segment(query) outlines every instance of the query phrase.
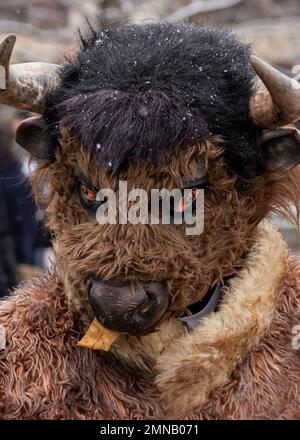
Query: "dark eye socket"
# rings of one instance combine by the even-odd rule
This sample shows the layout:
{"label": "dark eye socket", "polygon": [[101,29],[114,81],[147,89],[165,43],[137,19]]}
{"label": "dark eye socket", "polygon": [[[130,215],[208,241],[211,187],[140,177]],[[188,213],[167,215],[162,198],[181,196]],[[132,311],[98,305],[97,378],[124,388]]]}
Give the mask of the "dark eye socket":
{"label": "dark eye socket", "polygon": [[192,204],[193,205],[193,209],[195,208],[195,204],[197,197],[199,194],[199,188],[194,187],[189,193],[185,195],[184,192],[178,206],[176,207],[176,211],[182,213]]}
{"label": "dark eye socket", "polygon": [[89,203],[92,203],[96,201],[96,193],[83,183],[80,183],[80,193],[82,197],[84,200],[85,201]]}
{"label": "dark eye socket", "polygon": [[[201,189],[205,189],[208,185],[208,181],[207,176],[204,176],[195,180],[191,182],[185,181],[183,181],[182,196],[182,197],[177,207],[174,206],[173,210],[178,212],[179,213],[184,213],[184,212],[191,204],[193,207],[193,211],[195,208],[196,200],[199,194],[199,190]],[[192,190],[185,194],[184,192],[185,188],[186,189]]]}
{"label": "dark eye socket", "polygon": [[80,199],[84,207],[89,208],[99,207],[99,203],[97,200],[97,191],[86,184],[85,182],[81,180],[79,184],[79,193]]}

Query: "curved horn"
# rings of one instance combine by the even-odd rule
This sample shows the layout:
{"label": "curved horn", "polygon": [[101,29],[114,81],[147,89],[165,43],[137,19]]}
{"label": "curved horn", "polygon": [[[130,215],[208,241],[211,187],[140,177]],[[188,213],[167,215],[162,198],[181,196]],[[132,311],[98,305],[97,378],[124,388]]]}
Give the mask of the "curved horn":
{"label": "curved horn", "polygon": [[257,90],[255,95],[252,99],[250,106],[250,114],[255,124],[263,128],[272,128],[287,125],[300,119],[300,83],[284,74],[253,54],[251,57],[251,63],[259,78],[257,86]]}
{"label": "curved horn", "polygon": [[14,107],[37,113],[42,114],[45,106],[45,98],[47,94],[56,88],[59,83],[58,65],[45,63],[27,63],[10,65],[10,60],[12,52],[16,39],[16,35],[8,35],[0,45],[0,103]]}

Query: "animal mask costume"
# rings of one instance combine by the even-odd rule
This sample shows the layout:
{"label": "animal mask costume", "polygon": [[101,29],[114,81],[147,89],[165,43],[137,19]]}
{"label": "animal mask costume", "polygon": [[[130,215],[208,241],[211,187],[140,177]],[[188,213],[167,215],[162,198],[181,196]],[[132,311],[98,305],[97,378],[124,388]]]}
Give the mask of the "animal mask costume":
{"label": "animal mask costume", "polygon": [[[164,417],[215,418],[299,418],[300,353],[292,342],[294,329],[299,321],[299,265],[288,253],[279,233],[264,218],[273,210],[288,212],[290,203],[299,206],[298,165],[300,161],[300,134],[292,124],[300,117],[300,91],[298,84],[252,54],[251,48],[238,42],[231,33],[214,29],[168,24],[152,24],[140,26],[128,26],[82,37],[80,51],[61,67],[39,63],[9,65],[15,37],[7,36],[0,48],[0,62],[5,85],[0,93],[1,102],[40,114],[24,121],[17,131],[17,141],[41,162],[33,181],[37,199],[42,185],[47,185],[47,213],[58,264],[52,273],[23,286],[0,305],[0,322],[7,335],[6,347],[0,353],[0,415],[4,418],[160,418]],[[97,192],[103,188],[112,189],[118,195],[119,181],[127,181],[128,189],[143,188],[148,194],[153,188],[205,190],[204,233],[194,236],[185,235],[184,225],[140,224],[99,224],[96,219]],[[91,347],[110,351],[87,349],[87,330],[93,341]],[[113,340],[98,342],[109,334]]]}

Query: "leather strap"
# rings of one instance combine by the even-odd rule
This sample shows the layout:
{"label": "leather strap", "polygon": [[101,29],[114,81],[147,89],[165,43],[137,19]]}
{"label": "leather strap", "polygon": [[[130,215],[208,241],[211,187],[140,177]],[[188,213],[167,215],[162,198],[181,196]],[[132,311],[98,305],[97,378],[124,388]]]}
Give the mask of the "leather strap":
{"label": "leather strap", "polygon": [[188,330],[192,330],[198,326],[200,320],[205,316],[210,313],[215,311],[217,308],[219,304],[223,291],[223,285],[219,284],[217,284],[213,291],[209,300],[203,308],[198,312],[197,313],[179,318],[180,321],[184,323]]}

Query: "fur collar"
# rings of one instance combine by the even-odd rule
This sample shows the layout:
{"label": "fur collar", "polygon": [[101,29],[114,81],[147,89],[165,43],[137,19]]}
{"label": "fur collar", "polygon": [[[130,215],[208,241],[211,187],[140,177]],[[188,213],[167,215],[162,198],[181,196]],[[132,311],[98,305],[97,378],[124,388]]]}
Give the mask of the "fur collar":
{"label": "fur collar", "polygon": [[198,326],[189,334],[180,321],[173,319],[163,322],[158,332],[138,338],[124,335],[119,338],[113,348],[112,352],[124,362],[152,373],[156,372],[156,385],[160,393],[161,404],[168,417],[177,417],[202,404],[213,389],[222,385],[227,381],[237,365],[241,362],[248,352],[255,349],[272,321],[273,313],[278,301],[278,287],[287,270],[287,247],[277,229],[265,221],[259,225],[254,242],[245,261],[243,269],[229,281],[228,286],[225,290],[217,312],[213,312],[202,318]]}
{"label": "fur collar", "polygon": [[230,282],[225,291],[219,310],[204,317],[196,329],[191,333],[186,333],[175,340],[158,356],[156,367],[157,372],[156,383],[160,393],[162,406],[170,417],[177,417],[202,404],[213,389],[222,385],[226,382],[237,365],[250,350],[254,350],[270,324],[278,299],[277,288],[286,272],[287,247],[277,229],[265,222],[258,229],[256,240],[247,257],[245,266]]}

